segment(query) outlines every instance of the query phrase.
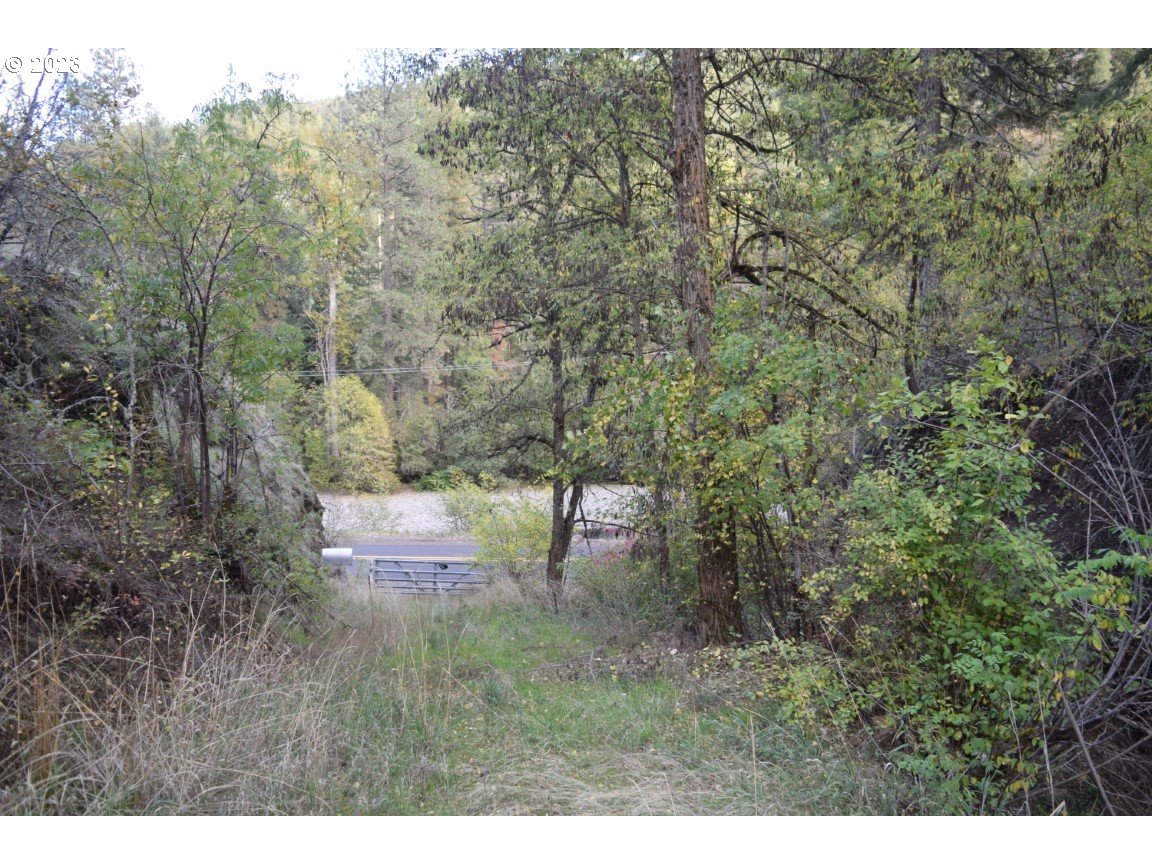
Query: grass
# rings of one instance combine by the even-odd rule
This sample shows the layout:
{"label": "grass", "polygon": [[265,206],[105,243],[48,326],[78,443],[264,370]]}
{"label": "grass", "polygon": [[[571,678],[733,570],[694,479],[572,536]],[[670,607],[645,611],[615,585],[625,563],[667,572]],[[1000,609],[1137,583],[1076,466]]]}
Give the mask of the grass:
{"label": "grass", "polygon": [[836,742],[818,741],[771,717],[770,705],[732,703],[691,673],[691,657],[652,646],[625,655],[602,645],[603,631],[581,619],[550,615],[501,584],[472,599],[442,601],[395,597],[343,582],[333,593],[331,630],[302,649],[270,650],[270,639],[223,640],[190,671],[159,690],[144,690],[122,700],[115,712],[68,711],[39,738],[40,766],[0,797],[0,810],[7,813],[676,814],[893,813],[921,803],[916,793],[881,765]]}

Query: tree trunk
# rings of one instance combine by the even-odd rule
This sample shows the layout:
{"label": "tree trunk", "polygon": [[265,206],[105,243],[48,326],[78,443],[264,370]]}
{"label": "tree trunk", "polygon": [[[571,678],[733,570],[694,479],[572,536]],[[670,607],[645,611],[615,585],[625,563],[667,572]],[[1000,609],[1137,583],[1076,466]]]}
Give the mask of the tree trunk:
{"label": "tree trunk", "polygon": [[197,369],[194,377],[196,397],[196,407],[199,448],[199,503],[201,524],[206,536],[211,530],[213,505],[212,496],[210,439],[209,434],[209,412],[203,378],[203,366]]}
{"label": "tree trunk", "polygon": [[196,474],[194,464],[193,443],[194,433],[191,358],[186,365],[179,373],[175,397],[178,414],[178,438],[176,454],[176,471],[178,492],[182,508],[186,516],[190,513],[197,497]]}
{"label": "tree trunk", "polygon": [[338,299],[337,294],[338,276],[336,266],[330,263],[327,268],[328,298],[328,312],[323,343],[323,379],[328,397],[325,402],[326,443],[329,456],[334,460],[339,458],[338,425],[334,400],[331,395],[337,376],[336,335],[336,324],[338,312]]}
{"label": "tree trunk", "polygon": [[[672,60],[674,112],[672,177],[675,190],[680,243],[675,254],[686,321],[688,353],[694,362],[697,385],[692,433],[706,432],[705,406],[713,370],[711,335],[715,298],[709,263],[709,216],[704,121],[704,92],[699,49],[674,49]],[[707,644],[724,643],[743,632],[739,593],[734,521],[725,504],[707,492],[712,459],[705,448],[693,476],[693,492],[696,508],[696,535],[700,638]]]}
{"label": "tree trunk", "polygon": [[706,376],[712,371],[711,330],[715,300],[709,261],[710,228],[708,204],[707,171],[704,145],[703,88],[699,49],[675,49],[673,53],[673,87],[675,119],[673,133],[674,160],[673,173],[680,243],[675,252],[675,262],[681,286],[681,298],[686,317],[688,351],[701,375]]}
{"label": "tree trunk", "polygon": [[337,368],[336,349],[336,323],[338,312],[338,275],[335,266],[329,265],[327,269],[328,309],[324,339],[324,379],[326,384],[331,385],[335,380]]}
{"label": "tree trunk", "polygon": [[567,508],[564,504],[564,495],[569,488],[567,483],[561,478],[555,478],[553,482],[552,495],[552,520],[550,542],[546,571],[546,584],[550,601],[554,611],[558,611],[563,594],[564,566],[570,549],[576,516],[582,502],[584,486],[579,481],[572,484]]}
{"label": "tree trunk", "polygon": [[[921,182],[928,182],[938,170],[941,145],[941,113],[943,105],[943,86],[939,64],[941,51],[937,48],[925,48],[919,50],[916,89],[917,116],[916,121],[917,150],[921,165]],[[919,352],[922,356],[930,351],[935,308],[939,303],[941,271],[932,238],[921,235],[916,241],[912,266],[913,272],[907,307],[910,337],[920,342]],[[915,360],[906,360],[906,369],[913,392],[918,392],[921,384]],[[914,353],[910,345],[905,356]]]}
{"label": "tree trunk", "polygon": [[[378,211],[378,248],[380,287],[384,308],[384,320],[385,328],[383,346],[383,360],[385,368],[392,368],[395,364],[394,313],[393,300],[395,285],[395,276],[384,234],[384,220],[382,211]],[[394,373],[388,371],[385,375],[385,402],[390,417],[395,418],[397,407],[397,397]],[[390,213],[389,223],[390,229],[394,221]]]}
{"label": "tree trunk", "polygon": [[[558,611],[563,590],[563,569],[571,538],[571,530],[565,517],[564,498],[568,483],[557,475],[552,483],[551,522],[550,544],[546,568],[546,584],[553,609]],[[551,399],[553,468],[557,468],[563,461],[566,412],[564,392],[562,345],[558,331],[554,330],[550,337],[549,356],[551,371],[552,395]],[[577,496],[573,489],[573,500]]]}

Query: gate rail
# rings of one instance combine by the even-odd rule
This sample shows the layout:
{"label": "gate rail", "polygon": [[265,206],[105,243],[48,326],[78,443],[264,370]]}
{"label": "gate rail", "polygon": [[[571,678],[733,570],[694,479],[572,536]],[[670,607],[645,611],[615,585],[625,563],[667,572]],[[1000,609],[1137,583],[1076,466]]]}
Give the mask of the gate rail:
{"label": "gate rail", "polygon": [[475,561],[466,558],[413,556],[364,556],[369,562],[369,579],[372,586],[397,594],[408,595],[456,595],[471,594],[480,590],[490,582],[490,577],[479,569]]}

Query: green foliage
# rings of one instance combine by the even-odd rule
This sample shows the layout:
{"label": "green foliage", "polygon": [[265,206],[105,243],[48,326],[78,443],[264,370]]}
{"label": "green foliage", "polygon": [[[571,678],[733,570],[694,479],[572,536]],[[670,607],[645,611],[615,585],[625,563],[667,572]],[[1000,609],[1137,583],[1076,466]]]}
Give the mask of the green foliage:
{"label": "green foliage", "polygon": [[467,485],[472,482],[468,474],[462,469],[455,466],[439,470],[423,476],[413,483],[413,488],[417,491],[445,492]]}
{"label": "green foliage", "polygon": [[754,694],[758,696],[769,696],[778,700],[780,715],[809,729],[819,729],[830,723],[835,728],[849,728],[859,719],[861,709],[835,655],[816,643],[797,640],[777,640],[770,642],[758,642],[746,647],[732,649],[726,654],[733,667],[751,672],[759,689]]}
{"label": "green foliage", "polygon": [[441,412],[425,403],[421,397],[407,397],[401,403],[394,422],[394,433],[396,437],[397,470],[402,480],[411,481],[416,491],[423,491],[422,481],[430,474],[434,473],[438,460],[442,418]]}
{"label": "green foliage", "polygon": [[642,563],[621,552],[597,557],[582,557],[572,560],[565,569],[565,577],[568,583],[564,607],[587,621],[588,626],[609,644],[630,647],[640,644],[654,632],[672,630],[675,624],[678,612],[669,593],[661,587],[655,568],[649,563]]}
{"label": "green foliage", "polygon": [[[744,628],[758,642],[729,658],[760,676],[791,718],[869,727],[909,771],[952,786],[960,810],[1036,785],[1041,743],[1060,772],[1080,755],[1061,703],[1067,698],[1106,770],[1124,778],[1126,801],[1152,794],[1128,789],[1149,707],[1145,643],[1132,623],[1148,620],[1151,324],[1146,203],[1152,163],[1149,49],[715,50],[703,55],[708,252],[699,269],[713,278],[715,308],[678,286],[670,57],[662,50],[508,50],[461,57],[432,82],[417,81],[415,57],[379,56],[348,95],[299,113],[286,94],[231,88],[193,123],[125,125],[125,106],[137,89],[123,56],[99,53],[87,80],[0,81],[0,496],[0,570],[24,592],[8,643],[38,654],[28,629],[75,614],[81,593],[115,638],[135,631],[139,601],[155,610],[217,585],[222,608],[261,583],[302,599],[319,589],[294,517],[273,512],[277,485],[305,512],[314,504],[294,465],[299,450],[318,482],[373,492],[393,488],[396,474],[442,493],[454,527],[478,533],[491,565],[521,580],[543,560],[549,525],[534,504],[493,500],[484,471],[535,480],[629,479],[650,491],[645,534],[663,574],[624,561],[571,563],[575,608],[632,641],[697,579],[696,545],[713,535],[734,538]],[[292,441],[280,454],[260,449],[280,432],[255,423],[251,404],[263,399]],[[686,309],[710,336],[709,349],[685,356]],[[516,695],[495,678],[478,688],[505,709]],[[329,387],[300,386],[316,351]],[[365,385],[338,372],[373,369]]]}
{"label": "green foliage", "polygon": [[464,482],[452,488],[443,495],[442,504],[451,527],[458,533],[467,533],[472,531],[493,505],[493,499],[490,494],[470,482]]}
{"label": "green foliage", "polygon": [[[974,802],[996,799],[1034,783],[1040,770],[1041,720],[1054,710],[1062,693],[1056,684],[1075,663],[1089,625],[1068,600],[1084,591],[1097,596],[1105,587],[1085,570],[1062,567],[1045,537],[1029,523],[1028,497],[1034,487],[1030,440],[1020,430],[1032,413],[1010,371],[1011,359],[987,348],[970,374],[951,383],[945,393],[909,393],[901,387],[882,396],[878,406],[906,423],[882,462],[858,474],[844,504],[849,529],[843,564],[825,569],[806,583],[806,591],[823,600],[827,632],[849,652],[844,666],[854,710],[865,716],[879,710],[897,729],[908,749],[899,756],[901,765],[935,779],[949,778]],[[781,687],[778,693],[797,700],[797,693]],[[827,673],[812,673],[815,684]]]}
{"label": "green foliage", "polygon": [[422,491],[445,492],[464,487],[472,486],[486,491],[493,491],[501,485],[500,478],[485,470],[480,470],[473,474],[458,466],[453,465],[430,473],[416,480],[412,485],[416,491]]}
{"label": "green foliage", "polygon": [[489,506],[474,515],[473,532],[480,548],[477,558],[479,562],[520,583],[534,574],[541,572],[548,553],[550,533],[550,516],[542,505],[525,496],[516,496],[506,499],[491,500]]}
{"label": "green foliage", "polygon": [[324,442],[324,449],[317,455],[318,443],[313,437],[310,450],[315,460],[311,468],[319,482],[354,491],[385,493],[392,491],[398,482],[394,472],[394,454],[389,423],[381,401],[355,376],[345,374],[321,391],[321,410],[314,415],[318,425],[330,420],[332,432]]}

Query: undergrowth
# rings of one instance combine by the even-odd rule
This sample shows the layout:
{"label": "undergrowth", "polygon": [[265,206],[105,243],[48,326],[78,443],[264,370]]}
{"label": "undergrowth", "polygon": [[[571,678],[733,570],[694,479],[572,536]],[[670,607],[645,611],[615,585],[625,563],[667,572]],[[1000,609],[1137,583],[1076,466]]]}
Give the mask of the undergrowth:
{"label": "undergrowth", "polygon": [[[610,614],[549,614],[511,585],[498,583],[479,596],[458,600],[394,597],[345,581],[333,589],[328,631],[300,648],[277,647],[275,618],[228,633],[162,684],[141,668],[130,679],[150,682],[103,706],[89,702],[84,692],[45,683],[46,708],[26,775],[4,789],[0,809],[3,813],[300,814],[685,814],[888,813],[941,809],[915,785],[847,740],[823,740],[778,717],[769,701],[739,695],[693,673],[694,657],[648,630],[638,639],[634,621],[606,628]],[[608,643],[621,631],[629,635],[627,651]],[[37,672],[47,683],[63,680],[49,668]]]}

